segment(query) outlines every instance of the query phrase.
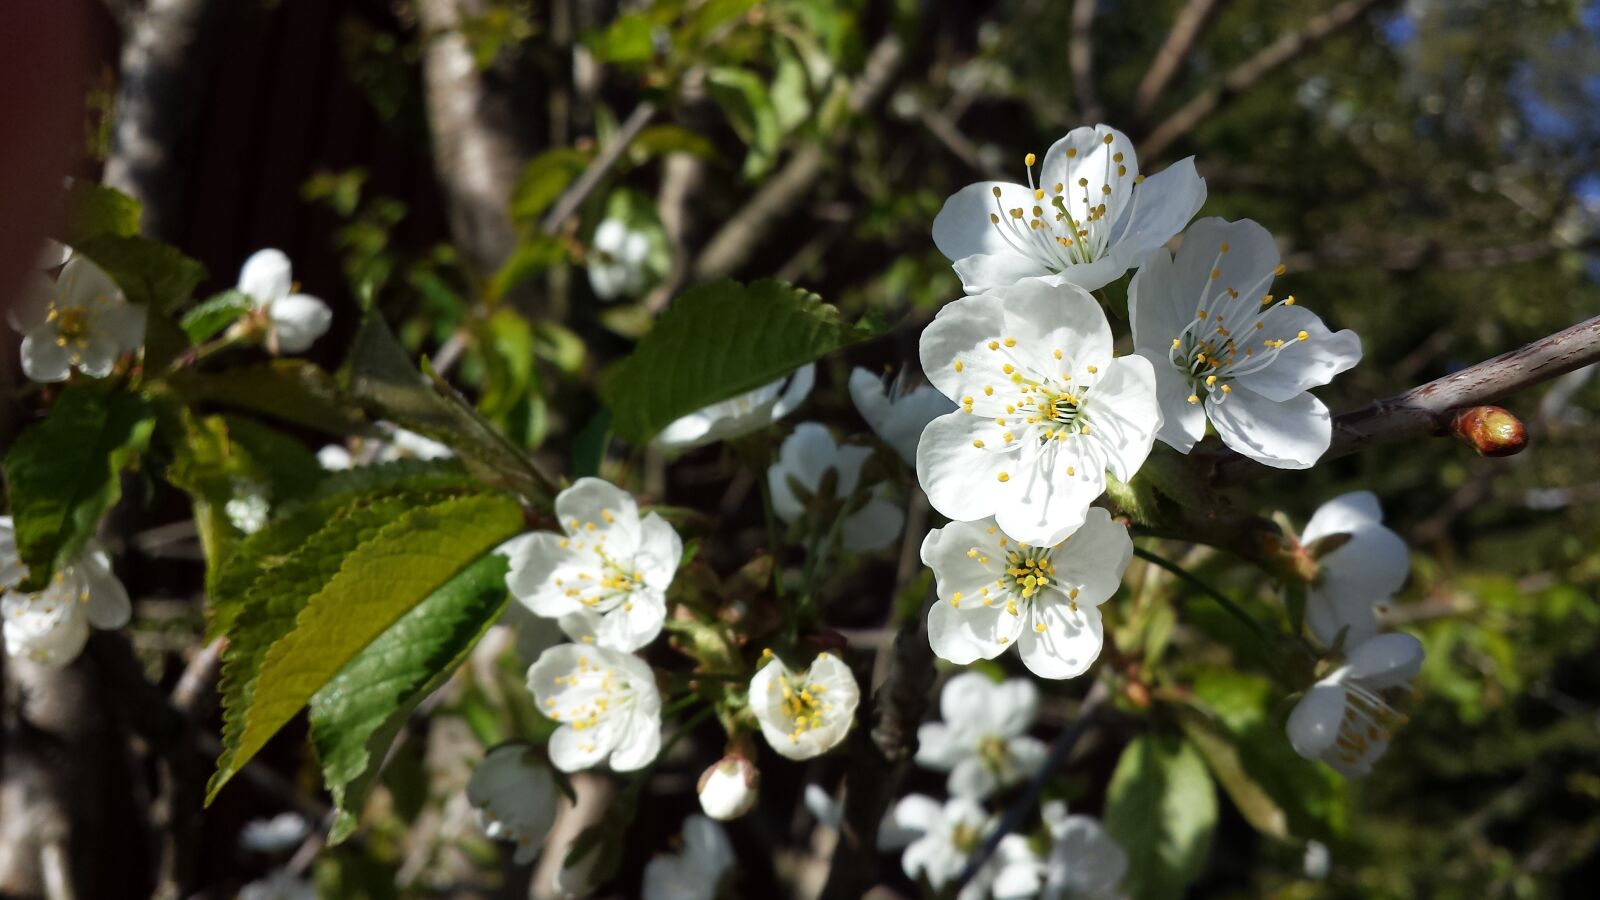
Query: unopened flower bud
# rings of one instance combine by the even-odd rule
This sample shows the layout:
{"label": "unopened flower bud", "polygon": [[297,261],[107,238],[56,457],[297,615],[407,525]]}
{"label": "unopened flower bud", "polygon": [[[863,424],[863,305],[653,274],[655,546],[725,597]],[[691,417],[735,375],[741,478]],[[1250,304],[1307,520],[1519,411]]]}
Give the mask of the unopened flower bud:
{"label": "unopened flower bud", "polygon": [[721,821],[730,821],[745,815],[754,805],[758,797],[759,771],[746,757],[738,753],[730,753],[703,772],[698,781],[698,795],[703,810],[709,817]]}
{"label": "unopened flower bud", "polygon": [[1455,411],[1450,422],[1450,433],[1472,446],[1483,457],[1504,457],[1514,455],[1525,448],[1527,441],[1526,430],[1520,419],[1506,409],[1496,406],[1479,406]]}

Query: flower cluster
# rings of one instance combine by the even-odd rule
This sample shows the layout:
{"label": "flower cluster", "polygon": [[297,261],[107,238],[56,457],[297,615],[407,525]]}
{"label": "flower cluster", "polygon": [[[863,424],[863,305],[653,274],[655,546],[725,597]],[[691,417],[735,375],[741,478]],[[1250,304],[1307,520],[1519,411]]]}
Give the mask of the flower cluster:
{"label": "flower cluster", "polygon": [[12,517],[0,517],[0,608],[7,654],[49,667],[63,667],[81,654],[92,628],[117,629],[128,623],[132,609],[126,589],[112,571],[108,553],[92,538],[70,562],[57,569],[49,583],[38,592],[26,593],[16,589],[28,576],[28,568],[20,561]]}

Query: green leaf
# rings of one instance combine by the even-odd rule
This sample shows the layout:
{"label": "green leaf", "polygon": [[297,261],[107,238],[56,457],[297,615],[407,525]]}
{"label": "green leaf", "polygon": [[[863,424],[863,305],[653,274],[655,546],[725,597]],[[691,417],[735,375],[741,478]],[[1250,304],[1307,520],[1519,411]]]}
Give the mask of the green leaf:
{"label": "green leaf", "polygon": [[677,124],[659,124],[642,129],[630,146],[630,151],[646,158],[674,153],[684,153],[707,160],[715,159],[716,153],[714,145],[705,137]]}
{"label": "green leaf", "polygon": [[22,432],[5,456],[4,468],[19,555],[30,572],[20,589],[35,592],[46,585],[57,567],[76,555],[106,512],[112,508],[121,496],[120,473],[147,447],[155,419],[147,402],[139,395],[109,391],[99,384],[66,386],[43,421]]}
{"label": "green leaf", "polygon": [[219,333],[252,310],[255,302],[247,295],[237,290],[229,290],[213,296],[185,312],[180,324],[192,344],[197,346]]}
{"label": "green leaf", "polygon": [[534,377],[534,333],[529,321],[511,309],[500,309],[488,317],[474,323],[475,344],[485,364],[486,378],[478,403],[479,410],[490,419],[502,419],[531,387]]}
{"label": "green leaf", "polygon": [[706,79],[707,94],[721,107],[731,127],[749,149],[742,173],[748,181],[764,175],[775,163],[782,132],[772,98],[763,79],[751,71],[730,67],[720,67],[709,70]]}
{"label": "green leaf", "polygon": [[1202,873],[1207,862],[1217,816],[1216,796],[1204,760],[1190,744],[1170,735],[1142,735],[1126,748],[1115,770],[1108,791],[1105,818],[1106,828],[1128,855],[1130,868],[1124,885],[1135,900],[1165,900],[1182,897],[1186,887]]}
{"label": "green leaf", "polygon": [[173,386],[193,404],[209,404],[261,414],[288,423],[302,426],[327,434],[341,436],[362,432],[366,427],[365,420],[341,390],[333,376],[309,361],[298,359],[279,359],[264,363],[213,373],[187,371],[172,379]]}
{"label": "green leaf", "polygon": [[356,336],[343,372],[351,393],[380,416],[450,446],[474,474],[488,484],[511,489],[536,502],[552,500],[548,481],[535,469],[528,457],[476,413],[464,399],[441,379],[426,377],[416,369],[379,314],[369,311]]}
{"label": "green leaf", "polygon": [[1245,771],[1285,813],[1288,832],[1300,838],[1334,839],[1345,833],[1349,785],[1332,770],[1297,755],[1287,741],[1281,720],[1273,714],[1277,693],[1267,678],[1236,671],[1207,671],[1195,677],[1194,694],[1238,748],[1239,759]]}
{"label": "green leaf", "polygon": [[487,299],[492,302],[502,298],[515,287],[537,275],[566,258],[566,245],[558,239],[539,233],[522,236],[512,253],[495,274],[487,290]]}
{"label": "green leaf", "polygon": [[727,279],[695,287],[678,298],[625,361],[608,373],[602,384],[602,394],[615,417],[615,431],[624,439],[641,445],[677,418],[705,406],[764,385],[834,350],[873,336],[871,330],[844,324],[837,310],[814,294],[769,278],[746,286]]}
{"label": "green leaf", "polygon": [[544,152],[529,162],[521,174],[510,201],[510,209],[513,220],[527,224],[535,222],[587,166],[590,158],[589,153],[571,148],[556,148]]}
{"label": "green leaf", "polygon": [[139,234],[141,209],[139,201],[111,187],[76,177],[68,189],[65,241],[68,245],[75,246],[103,236],[131,237]]}
{"label": "green leaf", "polygon": [[606,29],[588,36],[586,43],[600,61],[623,64],[648,62],[654,57],[654,25],[649,16],[641,11],[618,16]]}
{"label": "green leaf", "polygon": [[1245,819],[1262,834],[1280,840],[1289,837],[1287,815],[1256,778],[1242,756],[1239,749],[1223,726],[1200,710],[1190,706],[1180,705],[1174,707],[1179,724],[1188,740],[1203,756],[1211,771]]}
{"label": "green leaf", "polygon": [[311,736],[338,813],[328,840],[338,844],[354,830],[361,805],[380,769],[390,744],[418,703],[441,685],[464,659],[477,640],[498,617],[508,597],[505,578],[509,565],[504,557],[490,553],[468,567],[410,610],[365,648],[310,700]]}
{"label": "green leaf", "polygon": [[123,290],[129,301],[146,306],[155,313],[169,314],[187,301],[195,288],[206,276],[206,268],[172,246],[144,237],[107,234],[74,245],[75,251],[88,257],[106,271]]}
{"label": "green leaf", "polygon": [[[341,558],[336,574],[308,595],[303,589],[315,580],[290,586],[277,604],[293,604],[296,597],[306,597],[289,630],[267,648],[251,690],[236,696],[225,721],[224,751],[208,791],[210,798],[339,671],[406,613],[481,556],[524,529],[522,510],[518,502],[504,495],[479,495],[454,498],[404,512]],[[328,552],[310,547],[314,559],[328,560]],[[242,629],[253,609],[247,607],[237,625]]]}

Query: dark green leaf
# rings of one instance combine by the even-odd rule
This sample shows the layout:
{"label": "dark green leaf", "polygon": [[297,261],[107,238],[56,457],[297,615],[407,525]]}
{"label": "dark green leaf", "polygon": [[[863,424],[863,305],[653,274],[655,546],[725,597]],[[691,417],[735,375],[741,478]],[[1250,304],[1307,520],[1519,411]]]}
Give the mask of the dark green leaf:
{"label": "dark green leaf", "polygon": [[614,414],[616,434],[635,443],[645,443],[665,426],[685,414],[771,382],[832,351],[872,336],[871,331],[843,324],[837,310],[812,293],[775,280],[762,280],[746,286],[727,279],[695,287],[678,298],[629,357],[603,380],[602,394]]}
{"label": "dark green leaf", "polygon": [[742,173],[746,179],[755,179],[766,173],[775,162],[782,130],[766,84],[761,77],[747,70],[720,66],[708,72],[706,82],[707,92],[722,109],[733,129],[748,147],[748,153]]}
{"label": "dark green leaf", "polygon": [[67,386],[55,402],[46,419],[22,432],[5,457],[4,468],[19,555],[30,572],[21,589],[31,591],[42,589],[58,566],[77,554],[101,518],[121,497],[120,474],[147,445],[154,426],[154,416],[147,402],[139,395],[109,391],[103,384]]}
{"label": "dark green leaf", "polygon": [[185,312],[180,323],[193,345],[197,346],[219,333],[252,310],[255,304],[249,296],[236,290],[230,290],[215,295]]}
{"label": "dark green leaf", "polygon": [[213,373],[187,371],[171,382],[192,403],[209,404],[257,413],[328,434],[341,436],[362,432],[366,426],[363,417],[339,388],[334,377],[309,361],[297,359],[279,359],[265,363]]}
{"label": "dark green leaf", "polygon": [[647,158],[672,153],[684,153],[708,160],[716,158],[715,147],[708,139],[680,125],[674,124],[662,124],[647,127],[640,132],[631,145],[631,149]]}
{"label": "dark green leaf", "polygon": [[103,236],[131,237],[139,234],[141,205],[138,201],[111,187],[75,177],[68,190],[65,240],[68,245],[76,246]]}
{"label": "dark green leaf", "polygon": [[623,64],[648,62],[654,57],[654,25],[646,13],[636,12],[618,16],[604,31],[591,34],[585,42],[600,61]]}
{"label": "dark green leaf", "polygon": [[511,215],[515,221],[532,224],[560,196],[567,187],[588,165],[590,153],[570,148],[556,148],[542,153],[527,164],[520,176],[511,198]]}
{"label": "dark green leaf", "polygon": [[123,290],[128,300],[146,306],[154,312],[168,315],[186,302],[195,288],[206,276],[206,268],[172,246],[144,237],[106,234],[76,245],[73,249],[92,260],[107,272]]}
{"label": "dark green leaf", "polygon": [[1135,900],[1175,900],[1204,871],[1218,814],[1213,783],[1202,757],[1191,745],[1171,735],[1142,735],[1125,749],[1112,777],[1108,791],[1105,818],[1106,828],[1128,855],[1130,865],[1124,886]]}

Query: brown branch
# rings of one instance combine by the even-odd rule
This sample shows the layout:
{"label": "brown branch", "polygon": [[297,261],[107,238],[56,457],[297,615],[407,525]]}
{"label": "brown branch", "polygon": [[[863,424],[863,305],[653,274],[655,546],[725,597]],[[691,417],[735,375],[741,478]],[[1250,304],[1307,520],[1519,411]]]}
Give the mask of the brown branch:
{"label": "brown branch", "polygon": [[1102,116],[1102,110],[1097,97],[1093,69],[1093,41],[1092,28],[1098,0],[1074,0],[1071,18],[1072,29],[1068,47],[1068,60],[1073,82],[1074,93],[1080,119],[1088,124],[1098,122]]}
{"label": "brown branch", "polygon": [[548,234],[555,234],[572,215],[621,157],[627,148],[657,113],[656,105],[649,100],[638,104],[619,128],[611,140],[552,206],[540,224],[541,230]]}
{"label": "brown branch", "polygon": [[1216,0],[1189,0],[1175,17],[1166,38],[1136,89],[1134,105],[1134,118],[1142,121],[1154,110],[1180,68],[1191,52],[1216,4]]}
{"label": "brown branch", "polygon": [[846,790],[838,845],[833,856],[821,900],[856,900],[876,883],[878,856],[875,839],[884,813],[891,801],[917,747],[916,733],[926,711],[935,674],[934,661],[926,629],[927,611],[937,597],[932,595],[913,616],[900,625],[884,682],[857,711],[857,727],[850,740],[850,754],[846,772]]}
{"label": "brown branch", "polygon": [[[1322,459],[1327,461],[1379,445],[1444,433],[1456,409],[1489,404],[1600,360],[1600,315],[1530,344],[1335,418],[1332,444]],[[1198,461],[1213,465],[1213,478],[1218,484],[1234,483],[1262,476],[1273,471],[1231,451],[1215,450],[1200,456]]]}
{"label": "brown branch", "polygon": [[[827,167],[833,148],[843,141],[846,132],[841,128],[827,144],[816,142],[808,143],[795,152],[787,164],[762,186],[748,202],[722,225],[701,252],[692,269],[694,280],[708,280],[726,276],[737,270],[781,222],[783,217],[809,194]],[[891,33],[880,40],[869,54],[861,74],[852,88],[848,108],[856,115],[874,106],[886,93],[904,59],[904,48],[899,38]]]}
{"label": "brown branch", "polygon": [[1327,12],[1309,19],[1303,28],[1285,34],[1225,74],[1220,81],[1202,91],[1169,116],[1139,143],[1140,157],[1154,161],[1175,142],[1190,132],[1227,99],[1243,92],[1273,72],[1293,61],[1303,52],[1357,21],[1366,11],[1384,0],[1344,0]]}

